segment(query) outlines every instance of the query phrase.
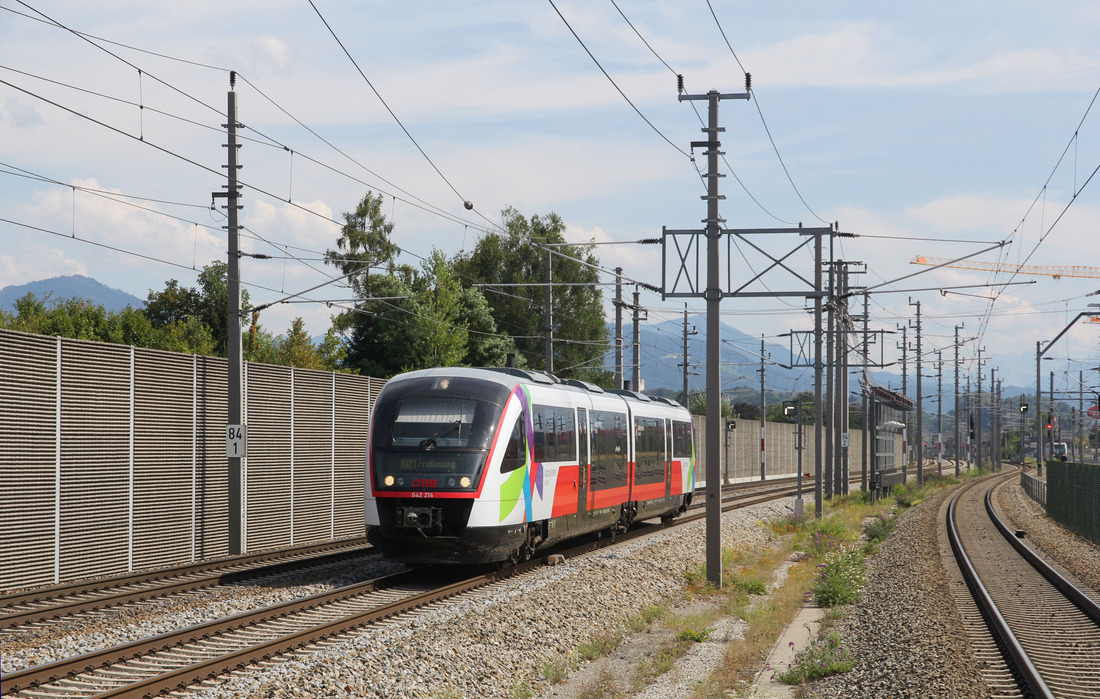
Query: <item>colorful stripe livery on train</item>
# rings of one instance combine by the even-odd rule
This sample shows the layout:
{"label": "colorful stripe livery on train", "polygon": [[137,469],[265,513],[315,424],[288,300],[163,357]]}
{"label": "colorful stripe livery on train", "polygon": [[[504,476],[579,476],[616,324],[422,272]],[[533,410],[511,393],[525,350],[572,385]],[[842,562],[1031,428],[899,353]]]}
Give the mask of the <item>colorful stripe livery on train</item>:
{"label": "colorful stripe livery on train", "polygon": [[368,479],[365,514],[369,540],[389,559],[417,563],[479,563],[528,559],[535,548],[585,533],[626,529],[633,521],[658,517],[669,520],[687,508],[695,485],[693,428],[689,411],[674,402],[623,391],[613,392],[580,381],[561,381],[544,373],[514,369],[441,368],[404,373],[391,379],[382,389],[372,413],[367,461]]}

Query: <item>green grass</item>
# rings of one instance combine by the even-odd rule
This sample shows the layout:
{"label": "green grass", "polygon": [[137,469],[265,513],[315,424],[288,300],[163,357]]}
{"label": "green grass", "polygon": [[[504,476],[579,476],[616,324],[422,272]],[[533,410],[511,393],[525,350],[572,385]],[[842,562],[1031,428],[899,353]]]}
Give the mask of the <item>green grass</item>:
{"label": "green grass", "polygon": [[713,628],[699,629],[689,628],[679,632],[676,636],[676,640],[697,643],[707,640],[714,629]]}
{"label": "green grass", "polygon": [[896,528],[896,523],[894,518],[882,514],[878,514],[870,521],[863,525],[863,535],[873,544],[877,544],[885,540]]}
{"label": "green grass", "polygon": [[832,607],[859,601],[864,578],[863,573],[863,551],[860,547],[850,546],[828,553],[822,563],[817,564],[817,573],[811,587],[812,596],[815,602],[824,607]]}
{"label": "green grass", "polygon": [[849,651],[841,644],[838,635],[833,631],[820,639],[811,647],[798,653],[788,669],[774,674],[773,679],[785,684],[800,684],[851,670],[855,663]]}

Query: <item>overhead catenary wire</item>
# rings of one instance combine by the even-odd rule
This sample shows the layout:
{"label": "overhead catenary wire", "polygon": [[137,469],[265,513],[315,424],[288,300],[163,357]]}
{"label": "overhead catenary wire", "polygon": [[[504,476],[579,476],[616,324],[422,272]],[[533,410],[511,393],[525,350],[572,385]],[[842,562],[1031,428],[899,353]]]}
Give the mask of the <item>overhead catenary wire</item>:
{"label": "overhead catenary wire", "polygon": [[[725,154],[720,152],[720,157],[734,179],[753,203],[765,213],[776,221],[790,225],[796,225],[791,221],[787,221],[777,216],[764,206],[748,188],[729,162]],[[662,65],[679,78],[681,74],[671,67],[667,61],[654,49],[615,1],[611,0],[613,5],[623,19],[647,48]],[[693,101],[690,105],[695,113],[702,127],[707,126]],[[701,171],[699,176],[703,177]]]}
{"label": "overhead catenary wire", "polygon": [[[105,41],[132,50],[187,64],[224,72],[230,72],[227,68],[196,62],[142,49],[126,44],[101,39],[93,35],[77,31],[31,7],[22,0],[17,0],[24,6],[40,15],[43,19],[12,11],[15,14],[59,28],[76,36],[143,75],[148,76],[172,90],[207,108],[220,116],[224,116],[220,109],[210,105],[150,73],[147,69],[141,67],[96,43],[93,39]],[[153,112],[197,126],[217,131],[222,130],[199,122],[153,108],[147,105],[133,103],[132,101],[95,92],[13,69],[9,70],[77,90],[129,105],[138,107],[143,111],[147,109]],[[276,148],[280,148],[292,153],[297,153],[318,165],[389,196],[396,196],[370,183],[364,182],[303,153],[296,151],[272,138],[254,129],[249,129],[267,140],[252,139],[242,134],[241,139]],[[415,200],[406,203],[456,222],[473,225],[428,203],[394,184],[353,159],[349,158],[353,162],[399,191]],[[272,104],[292,118],[288,111],[284,109],[242,76],[242,79]],[[492,228],[500,229],[499,225],[477,212]],[[318,138],[322,138],[298,119],[294,119]],[[346,157],[347,155],[327,141],[320,139]],[[267,192],[260,192],[279,200],[285,200]],[[142,133],[137,140],[144,140]],[[480,225],[474,227],[480,229]]]}
{"label": "overhead catenary wire", "polygon": [[[390,115],[424,158],[447,185],[464,204],[468,210],[473,208],[469,200],[463,196],[428,155],[404,124],[385,100],[348,50],[342,41],[313,1],[309,0],[310,5],[355,68]],[[478,211],[476,212],[492,226],[493,222]]]}
{"label": "overhead catenary wire", "polygon": [[[786,164],[779,151],[763,113],[760,105],[759,96],[754,94],[754,100],[755,106],[773,149],[788,180],[799,199],[810,213],[822,223],[827,225],[829,222],[824,219],[808,204],[795,183]],[[732,46],[710,0],[706,0],[708,7],[718,29],[731,54],[743,73],[747,72]]]}
{"label": "overhead catenary wire", "polygon": [[690,160],[693,160],[692,156],[674,143],[649,120],[626,94],[605,69],[577,33],[552,0],[548,0],[549,3],[586,53],[608,80],[635,112],[656,134],[678,152]]}

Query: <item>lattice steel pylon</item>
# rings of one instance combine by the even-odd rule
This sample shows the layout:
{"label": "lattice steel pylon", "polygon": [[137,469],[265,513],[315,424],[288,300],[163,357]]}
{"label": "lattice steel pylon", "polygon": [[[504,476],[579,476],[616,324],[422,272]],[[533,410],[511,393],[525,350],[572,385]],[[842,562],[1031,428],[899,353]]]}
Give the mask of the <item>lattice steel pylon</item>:
{"label": "lattice steel pylon", "polygon": [[1100,279],[1100,267],[1082,266],[1041,266],[1006,263],[986,262],[967,260],[952,262],[948,259],[918,255],[909,264],[914,264],[986,271],[1048,276],[1055,278],[1068,277]]}

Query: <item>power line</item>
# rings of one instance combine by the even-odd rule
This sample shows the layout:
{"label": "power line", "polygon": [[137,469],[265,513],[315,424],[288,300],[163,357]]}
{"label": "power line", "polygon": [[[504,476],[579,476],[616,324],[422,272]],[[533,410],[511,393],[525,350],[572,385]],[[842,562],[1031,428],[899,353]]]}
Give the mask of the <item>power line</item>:
{"label": "power line", "polygon": [[550,4],[566,26],[593,62],[638,115],[653,131],[678,152],[693,161],[693,157],[674,143],[651,122],[630,99],[595,57],[552,0],[548,0]]}
{"label": "power line", "polygon": [[[467,209],[472,209],[473,205],[464,197],[458,191],[431,159],[390,107],[363,71],[312,0],[309,0],[311,6],[352,64],[402,130],[424,158],[432,167],[440,177],[464,204]],[[476,213],[492,225],[494,224],[481,213]]]}
{"label": "power line", "polygon": [[[760,202],[741,179],[729,162],[724,153],[720,153],[720,157],[731,174],[748,197],[766,214],[778,222],[794,226],[794,222],[784,220],[774,214]],[[611,0],[613,5],[622,17],[646,47],[671,73],[679,78],[680,74],[669,65],[656,51],[640,32],[615,1]],[[707,127],[694,102],[690,104],[702,127]],[[703,175],[700,170],[700,178],[703,179]]]}
{"label": "power line", "polygon": [[[760,106],[759,98],[754,92],[756,109],[775,153],[788,180],[799,199],[810,213],[822,223],[828,224],[806,201],[793,179],[779,151]],[[706,0],[709,9],[717,27],[731,54],[743,73],[747,73],[731,44],[718,18],[710,0]]]}
{"label": "power line", "polygon": [[[142,49],[126,44],[115,42],[77,31],[33,9],[22,0],[17,1],[47,19],[43,20],[21,13],[12,11],[14,14],[64,30],[80,38],[128,66],[138,71],[139,76],[146,75],[176,92],[221,115],[218,109],[160,79],[131,62],[95,43],[92,38],[133,50],[179,62],[215,70],[230,72],[226,69]],[[365,170],[418,202],[402,200],[410,205],[440,216],[453,222],[460,222],[466,225],[473,225],[432,205],[410,193],[366,167],[320,136],[261,91],[253,83],[241,77],[262,96],[315,136]],[[14,72],[120,103],[136,107],[203,128],[221,132],[222,130],[142,104],[100,93],[10,68]],[[397,197],[372,184],[365,182],[303,153],[297,153],[302,157],[337,174],[393,197]],[[294,155],[296,151],[255,129],[248,127],[254,132],[268,141],[242,137],[248,141],[271,147],[278,147]],[[478,212],[481,217],[492,227],[499,228],[499,226]],[[257,189],[266,195],[281,201],[291,201]]]}

